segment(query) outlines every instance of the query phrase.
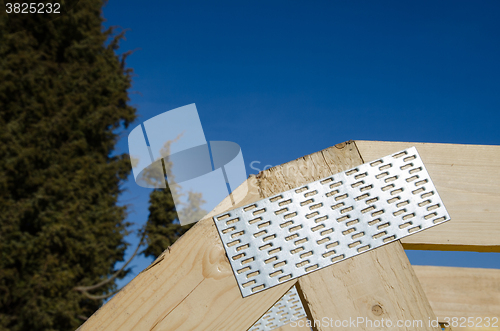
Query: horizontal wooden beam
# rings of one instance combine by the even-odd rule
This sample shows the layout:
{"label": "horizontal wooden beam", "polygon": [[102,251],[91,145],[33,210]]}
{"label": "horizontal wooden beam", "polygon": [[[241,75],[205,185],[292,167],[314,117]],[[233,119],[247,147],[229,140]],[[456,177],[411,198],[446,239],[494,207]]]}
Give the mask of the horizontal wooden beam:
{"label": "horizontal wooden beam", "polygon": [[[464,322],[465,328],[455,327],[451,330],[500,330],[500,269],[494,269],[466,268],[448,267],[422,266],[413,266],[414,270],[439,321],[445,321],[445,317],[453,318],[455,317],[459,319],[459,325]],[[491,328],[492,323],[491,318],[496,316],[497,328]],[[475,325],[474,327],[467,326],[467,321],[473,321]],[[487,316],[490,320],[487,324]]]}
{"label": "horizontal wooden beam", "polygon": [[416,147],[451,217],[451,221],[436,227],[402,239],[403,247],[407,249],[472,251],[485,252],[500,252],[500,146],[448,144],[398,142],[355,141],[357,147],[364,161],[368,162],[410,147]]}

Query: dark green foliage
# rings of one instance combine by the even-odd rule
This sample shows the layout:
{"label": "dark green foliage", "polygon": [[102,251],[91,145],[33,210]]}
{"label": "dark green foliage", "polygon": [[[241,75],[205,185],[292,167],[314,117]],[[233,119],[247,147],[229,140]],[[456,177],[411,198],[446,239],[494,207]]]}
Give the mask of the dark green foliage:
{"label": "dark green foliage", "polygon": [[[146,171],[143,175],[142,179],[151,185],[164,174],[170,176],[171,180],[169,185],[165,176],[163,179],[168,188],[164,189],[155,189],[150,195],[149,217],[145,227],[145,231],[147,247],[142,253],[146,256],[150,256],[156,258],[166,249],[170,246],[181,236],[192,227],[192,224],[181,226],[178,220],[177,214],[181,213],[185,220],[191,220],[191,222],[196,222],[207,213],[199,207],[205,202],[200,193],[187,192],[182,192],[182,186],[175,182],[175,178],[171,171],[173,165],[167,156],[162,162],[162,168],[164,172],[161,176],[153,170],[150,172]],[[187,195],[187,202],[178,210],[175,205],[173,196]],[[163,147],[161,155],[170,155],[170,145],[175,141],[167,141]]]}
{"label": "dark green foliage", "polygon": [[157,257],[172,244],[191,227],[190,225],[186,226],[181,226],[177,221],[177,216],[171,193],[168,189],[161,189],[159,190],[154,190],[150,195],[150,205],[149,209],[150,213],[145,230],[146,230],[147,248],[142,252],[147,256]]}
{"label": "dark green foliage", "polygon": [[[80,1],[62,1],[62,8],[73,8],[71,12],[54,19],[48,15],[0,15],[0,330],[74,330],[103,303],[99,300],[91,300],[72,288],[98,283],[113,273],[115,263],[122,260],[126,246],[123,240],[126,229],[124,208],[116,206],[120,184],[131,170],[127,156],[109,157],[117,140],[116,130],[134,120],[135,109],[127,105],[130,74],[116,54],[119,36],[106,43],[112,31],[102,32],[100,12],[103,4],[101,0]],[[116,286],[112,282],[91,293],[97,295],[111,292]]]}

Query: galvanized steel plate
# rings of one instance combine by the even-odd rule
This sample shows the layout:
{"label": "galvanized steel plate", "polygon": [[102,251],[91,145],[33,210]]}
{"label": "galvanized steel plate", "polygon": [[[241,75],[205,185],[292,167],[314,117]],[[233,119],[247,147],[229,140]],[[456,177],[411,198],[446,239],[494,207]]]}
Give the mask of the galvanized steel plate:
{"label": "galvanized steel plate", "polygon": [[415,147],[403,151],[308,184],[215,216],[214,221],[218,230],[241,292],[244,297],[383,245],[421,231],[451,219],[448,214],[427,172]]}
{"label": "galvanized steel plate", "polygon": [[302,318],[306,316],[304,308],[301,302],[295,286],[294,286],[251,327],[248,331],[269,331],[287,324],[291,322]]}

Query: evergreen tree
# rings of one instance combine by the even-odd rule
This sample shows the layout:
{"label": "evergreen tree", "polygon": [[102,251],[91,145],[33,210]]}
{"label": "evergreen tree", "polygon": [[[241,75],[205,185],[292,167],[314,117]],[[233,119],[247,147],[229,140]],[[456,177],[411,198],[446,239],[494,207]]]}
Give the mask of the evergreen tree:
{"label": "evergreen tree", "polygon": [[145,229],[146,233],[147,247],[143,252],[145,256],[151,256],[155,258],[159,256],[162,252],[170,246],[192,226],[181,226],[178,222],[177,215],[171,193],[169,189],[155,189],[150,195],[149,217]]}
{"label": "evergreen tree", "polygon": [[[187,191],[187,203],[180,210],[176,209],[173,197],[178,197],[186,194],[182,192],[182,186],[175,182],[175,178],[171,170],[173,165],[169,157],[165,157],[161,162],[163,170],[162,174],[155,173],[156,168],[146,171],[141,179],[152,186],[155,186],[154,182],[159,179],[166,184],[167,189],[155,189],[150,195],[149,217],[144,230],[144,234],[146,238],[147,247],[142,253],[146,256],[150,256],[156,258],[166,249],[170,246],[181,236],[192,227],[193,224],[181,226],[178,219],[178,213],[182,213],[183,219],[195,222],[201,219],[206,213],[200,206],[204,203],[201,194]],[[170,147],[179,137],[173,141],[166,142],[159,154],[164,155],[170,155]],[[170,178],[170,184],[168,184],[165,174]]]}
{"label": "evergreen tree", "polygon": [[[101,14],[102,0],[69,1],[61,0],[61,15],[35,14],[18,14],[0,15],[0,293],[0,330],[20,331],[29,330],[74,330],[102,304],[102,300],[89,299],[85,294],[74,290],[75,286],[86,286],[98,283],[113,273],[115,262],[123,260],[126,245],[123,239],[126,233],[125,208],[116,206],[120,184],[127,176],[130,170],[129,159],[124,155],[110,157],[117,139],[117,130],[133,121],[135,117],[135,109],[127,105],[127,90],[130,86],[130,70],[124,67],[124,58],[115,55],[121,35],[113,36],[111,30],[103,31]],[[110,293],[117,287],[112,281],[94,291],[97,295]]]}

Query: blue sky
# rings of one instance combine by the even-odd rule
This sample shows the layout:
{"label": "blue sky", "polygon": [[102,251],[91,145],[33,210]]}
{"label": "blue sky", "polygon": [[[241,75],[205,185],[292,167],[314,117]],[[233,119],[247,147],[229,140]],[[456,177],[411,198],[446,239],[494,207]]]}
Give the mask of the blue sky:
{"label": "blue sky", "polygon": [[[187,104],[196,103],[207,140],[230,140],[241,145],[248,174],[257,173],[249,164],[255,160],[254,169],[277,165],[351,139],[500,145],[500,135],[497,129],[500,117],[500,1],[421,1],[409,3],[398,1],[277,1],[227,2],[110,0],[104,9],[105,25],[129,29],[119,51],[136,50],[127,60],[127,66],[134,70],[133,85],[130,90],[131,104],[138,109],[139,119],[132,127],[158,114]],[[500,268],[500,254],[484,253],[407,251],[412,264],[444,265]],[[147,220],[149,191],[130,181],[120,201],[130,206],[129,220],[139,226]],[[152,261],[141,257],[133,263],[135,276]],[[127,141],[128,131],[124,131],[117,147],[119,153],[128,152]]]}

